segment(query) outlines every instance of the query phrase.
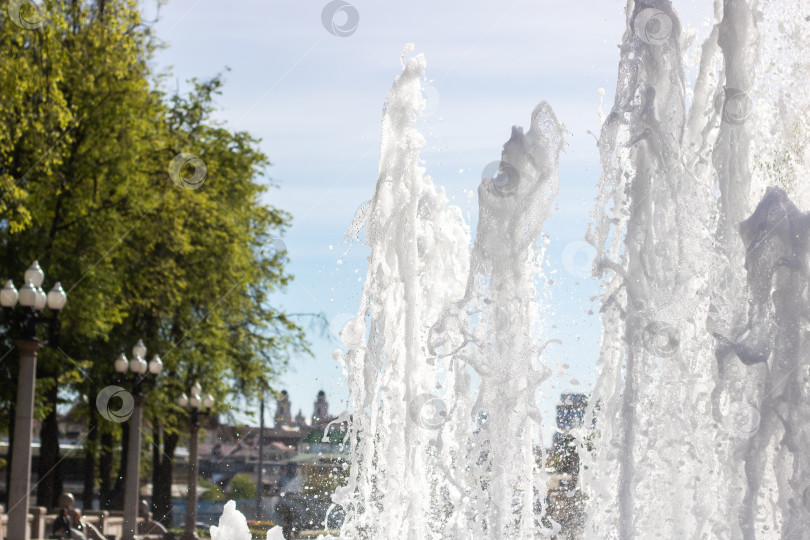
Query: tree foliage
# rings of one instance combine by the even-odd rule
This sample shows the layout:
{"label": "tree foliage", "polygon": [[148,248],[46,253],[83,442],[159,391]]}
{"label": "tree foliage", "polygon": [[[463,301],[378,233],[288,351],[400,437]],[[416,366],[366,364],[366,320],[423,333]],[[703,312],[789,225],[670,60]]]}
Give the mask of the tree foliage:
{"label": "tree foliage", "polygon": [[204,501],[227,501],[227,497],[220,486],[203,477],[199,477],[199,485],[206,490],[199,496],[199,500]]}
{"label": "tree foliage", "polygon": [[237,473],[232,479],[230,485],[230,491],[229,496],[233,499],[252,499],[256,497],[257,489],[256,481],[255,483],[248,474],[242,473]]}
{"label": "tree foliage", "polygon": [[[95,397],[102,388],[115,382],[112,360],[142,337],[151,353],[161,354],[166,370],[147,400],[147,420],[156,419],[169,434],[187,430],[185,413],[174,404],[174,398],[197,381],[222,404],[235,396],[255,393],[283,369],[291,354],[308,352],[303,331],[269,301],[269,295],[284,288],[291,278],[284,270],[285,254],[275,252],[271,238],[281,236],[291,216],[264,201],[270,184],[263,176],[269,162],[249,133],[234,131],[212,120],[216,96],[222,91],[223,77],[193,82],[189,95],[167,94],[151,62],[158,43],[134,0],[46,1],[46,18],[39,28],[24,28],[9,17],[0,19],[0,181],[0,277],[20,281],[26,267],[37,258],[46,272],[46,288],[58,279],[68,293],[59,349],[42,349],[38,372],[38,412],[45,420],[43,429],[55,437],[57,401],[77,394],[85,401],[89,420],[85,445],[93,456],[101,452],[106,433],[118,439],[119,426],[96,416]],[[200,157],[208,173],[199,189],[191,189],[168,170],[174,156],[184,152]],[[16,356],[13,352],[14,324],[3,321],[4,353],[12,351],[2,362],[0,377],[11,383],[16,377]],[[58,465],[58,439],[46,444],[43,432],[43,463]],[[1,384],[0,410],[13,408],[15,385]],[[53,500],[59,487],[45,481],[41,497]]]}

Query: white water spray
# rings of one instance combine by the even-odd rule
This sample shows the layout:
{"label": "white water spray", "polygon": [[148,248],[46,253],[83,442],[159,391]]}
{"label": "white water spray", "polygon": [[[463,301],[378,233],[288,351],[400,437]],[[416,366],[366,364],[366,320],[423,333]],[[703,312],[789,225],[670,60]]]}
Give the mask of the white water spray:
{"label": "white water spray", "polygon": [[[594,276],[604,278],[601,372],[591,402],[595,420],[596,451],[585,458],[589,468],[582,475],[591,499],[586,538],[743,538],[802,538],[810,528],[810,515],[802,500],[808,466],[796,443],[807,435],[807,361],[794,356],[806,339],[796,330],[807,325],[806,310],[800,315],[794,304],[807,295],[806,282],[782,269],[785,263],[802,276],[807,264],[806,232],[798,224],[801,216],[782,191],[769,191],[753,216],[744,222],[756,200],[752,162],[757,121],[752,95],[761,51],[756,24],[762,7],[741,1],[716,2],[717,21],[704,45],[690,111],[686,107],[682,54],[687,45],[677,16],[669,1],[628,2],[628,29],[624,37],[615,104],[603,127],[599,143],[603,166],[595,224],[586,237],[598,250]],[[773,330],[778,310],[794,332]],[[762,243],[784,247],[763,251]],[[773,376],[776,371],[785,375],[779,384]],[[793,304],[778,300],[789,294]]]}
{"label": "white water spray", "polygon": [[348,438],[353,446],[349,482],[334,499],[348,511],[342,534],[352,538],[454,538],[466,536],[509,538],[532,534],[540,526],[538,510],[546,489],[541,466],[540,416],[535,405],[535,391],[550,371],[543,366],[536,338],[537,314],[535,279],[540,270],[537,240],[559,186],[557,170],[563,130],[548,105],[542,102],[532,113],[529,131],[514,127],[496,172],[479,186],[479,222],[472,254],[468,254],[469,232],[458,208],[448,206],[443,189],[436,190],[418,161],[424,140],[413,126],[424,103],[421,85],[425,64],[421,55],[406,61],[386,100],[379,177],[372,203],[363,213],[370,248],[369,269],[359,313],[341,334],[348,349],[345,359],[352,394],[353,420]]}
{"label": "white water spray", "polygon": [[[803,87],[810,72],[810,39],[800,26],[809,2],[715,0],[714,24],[701,48],[694,86],[688,89],[684,59],[692,44],[669,0],[628,1],[616,96],[599,138],[602,174],[593,225],[585,237],[597,250],[593,275],[603,280],[602,312],[603,332],[598,381],[590,402],[594,421],[580,430],[583,486],[589,500],[585,539],[762,539],[805,540],[810,537],[810,216],[789,200],[810,203],[805,156],[810,123],[810,99]],[[551,538],[560,528],[544,516],[547,490],[535,393],[550,372],[543,362],[537,286],[543,247],[537,242],[559,184],[557,166],[563,130],[545,102],[532,111],[530,130],[513,129],[495,173],[479,185],[479,223],[471,252],[469,226],[427,175],[418,157],[425,140],[413,125],[423,107],[424,57],[407,58],[385,101],[379,177],[373,199],[363,207],[349,231],[354,237],[364,226],[370,250],[368,273],[358,314],[342,332],[351,397],[350,475],[333,500],[347,512],[341,538]],[[798,52],[787,53],[778,46],[780,32],[791,36]]]}

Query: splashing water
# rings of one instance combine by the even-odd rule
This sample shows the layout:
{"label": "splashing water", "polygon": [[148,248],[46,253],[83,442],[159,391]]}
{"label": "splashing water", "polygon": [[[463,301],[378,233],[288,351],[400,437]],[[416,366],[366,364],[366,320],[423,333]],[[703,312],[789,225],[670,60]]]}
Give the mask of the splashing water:
{"label": "splashing water", "polygon": [[[784,191],[771,187],[749,219],[757,195],[774,179],[774,148],[770,144],[754,145],[755,135],[765,141],[786,140],[785,127],[769,123],[764,102],[775,99],[786,110],[809,111],[786,99],[794,92],[783,72],[793,70],[794,77],[807,68],[806,59],[772,70],[774,51],[763,46],[758,27],[795,25],[797,10],[780,1],[767,5],[741,1],[715,2],[716,22],[704,44],[688,111],[683,60],[688,40],[670,1],[628,2],[628,27],[623,40],[615,105],[603,125],[599,143],[603,169],[594,223],[586,238],[598,250],[593,275],[603,278],[601,372],[590,403],[596,427],[593,454],[585,451],[583,481],[591,499],[586,538],[768,538],[801,539],[810,534],[810,509],[803,500],[808,484],[808,366],[806,329],[807,325],[807,217],[796,210]],[[757,81],[756,73],[775,71],[784,80]],[[806,124],[797,121],[789,128],[806,141]],[[764,97],[756,107],[752,97]]]}
{"label": "splashing water", "polygon": [[[352,538],[514,537],[531,533],[540,525],[536,508],[545,495],[545,481],[538,459],[540,416],[535,405],[535,391],[548,374],[536,340],[537,314],[535,282],[542,254],[537,242],[559,185],[557,171],[563,131],[550,107],[543,102],[532,113],[529,131],[514,127],[493,177],[481,179],[478,229],[471,255],[469,230],[458,208],[449,206],[443,188],[436,189],[420,164],[419,153],[425,141],[413,126],[425,103],[421,93],[426,61],[421,55],[408,58],[386,99],[379,175],[376,192],[359,219],[365,219],[366,237],[371,249],[368,274],[358,315],[343,330],[353,410],[351,430],[352,459],[348,484],[334,499],[348,511],[342,534]],[[349,230],[358,231],[362,225],[355,223]]]}
{"label": "splashing water", "polygon": [[[219,526],[211,526],[210,533],[211,540],[252,540],[252,536],[249,529],[247,521],[244,515],[236,509],[236,505],[235,501],[228,501],[225,505],[222,515],[219,520]],[[267,531],[266,540],[284,540],[281,527],[275,526]]]}
{"label": "splashing water", "polygon": [[[590,418],[579,431],[582,488],[588,500],[584,539],[809,539],[810,535],[810,217],[790,201],[810,205],[809,168],[804,159],[810,128],[810,96],[803,87],[810,72],[810,35],[802,25],[809,2],[715,0],[713,26],[699,47],[668,0],[628,1],[615,99],[598,141],[602,167],[595,212],[585,239],[597,250],[592,274],[602,281],[602,340],[597,383],[590,400]],[[471,250],[469,225],[426,173],[419,156],[425,141],[414,125],[424,107],[424,58],[405,47],[402,68],[385,101],[379,176],[373,198],[362,206],[346,236],[359,240],[362,229],[370,249],[369,266],[359,311],[340,333],[347,352],[336,357],[345,364],[351,395],[349,482],[333,498],[346,512],[340,538],[563,538],[560,527],[546,513],[546,479],[542,463],[541,417],[534,396],[551,372],[544,364],[538,287],[544,245],[538,239],[559,187],[558,164],[563,128],[546,102],[535,107],[528,132],[515,126],[495,170],[479,185],[479,221]]]}

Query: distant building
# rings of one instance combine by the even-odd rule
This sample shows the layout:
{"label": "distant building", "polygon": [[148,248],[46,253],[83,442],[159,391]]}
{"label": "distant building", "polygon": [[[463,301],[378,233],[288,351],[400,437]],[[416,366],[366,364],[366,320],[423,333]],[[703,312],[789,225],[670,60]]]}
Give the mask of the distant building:
{"label": "distant building", "polygon": [[[288,392],[284,390],[277,401],[274,426],[263,431],[256,427],[240,427],[220,425],[208,430],[206,438],[200,445],[200,474],[226,489],[235,474],[246,473],[254,478],[258,478],[259,454],[259,440],[262,439],[262,491],[269,495],[296,490],[302,480],[300,476],[306,472],[337,468],[337,454],[341,452],[336,441],[342,439],[345,426],[332,426],[330,433],[331,439],[329,443],[321,443],[326,426],[335,419],[329,415],[325,391],[317,394],[311,418],[309,423],[300,409],[293,421],[291,417],[291,405]],[[315,448],[324,453],[319,455]]]}
{"label": "distant building", "polygon": [[328,413],[328,403],[326,400],[325,392],[322,390],[318,392],[316,401],[314,403],[314,409],[312,419],[312,426],[322,427],[329,423],[331,420]]}
{"label": "distant building", "polygon": [[288,394],[286,390],[282,390],[281,397],[277,402],[277,407],[275,417],[275,427],[278,428],[283,425],[291,425],[291,407]]}
{"label": "distant building", "polygon": [[[244,472],[257,481],[259,468],[259,446],[262,441],[262,492],[270,497],[287,493],[300,493],[304,496],[310,496],[313,489],[330,490],[341,474],[345,473],[344,465],[349,447],[343,444],[347,428],[346,423],[333,422],[336,417],[330,416],[325,391],[318,392],[309,419],[299,410],[293,421],[291,417],[290,397],[287,391],[281,391],[278,401],[273,426],[262,429],[257,427],[222,425],[218,414],[201,418],[202,429],[200,434],[198,471],[200,475],[218,485],[227,492],[234,475]],[[59,415],[60,448],[62,452],[64,490],[77,494],[82,493],[84,485],[84,448],[86,403],[77,400],[64,414]],[[177,447],[174,454],[174,465],[172,473],[172,497],[177,500],[186,499],[190,455],[185,447]],[[38,438],[42,421],[36,421],[34,428],[35,439],[32,444],[34,479],[35,483],[40,444]],[[0,458],[7,455],[9,446],[7,440],[0,440]],[[141,487],[141,495],[148,498],[152,493],[152,486],[150,482]],[[178,506],[174,520],[178,523],[183,521],[182,507]],[[5,491],[5,473],[0,478],[0,493]]]}

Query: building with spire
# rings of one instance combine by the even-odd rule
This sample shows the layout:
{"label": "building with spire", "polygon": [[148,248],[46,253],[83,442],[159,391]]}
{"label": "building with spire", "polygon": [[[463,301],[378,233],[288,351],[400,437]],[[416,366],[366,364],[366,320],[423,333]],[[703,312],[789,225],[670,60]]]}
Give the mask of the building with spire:
{"label": "building with spire", "polygon": [[328,413],[328,403],[326,400],[325,392],[322,390],[318,392],[313,411],[312,420],[312,427],[325,427],[329,422],[333,420]]}
{"label": "building with spire", "polygon": [[284,425],[288,426],[292,425],[291,418],[291,406],[288,394],[286,390],[281,390],[281,396],[277,401],[277,406],[275,416],[275,426],[277,429]]}
{"label": "building with spire", "polygon": [[[246,473],[256,478],[260,465],[262,469],[263,493],[270,496],[289,490],[292,480],[300,481],[340,468],[347,449],[342,444],[347,425],[334,423],[326,434],[326,427],[336,418],[330,416],[325,391],[319,391],[314,402],[311,416],[307,418],[300,409],[293,419],[289,394],[285,389],[279,393],[272,427],[265,428],[221,425],[211,426],[200,446],[200,473],[226,490],[230,481],[236,473]],[[262,460],[259,465],[259,443],[261,439],[263,450]]]}

